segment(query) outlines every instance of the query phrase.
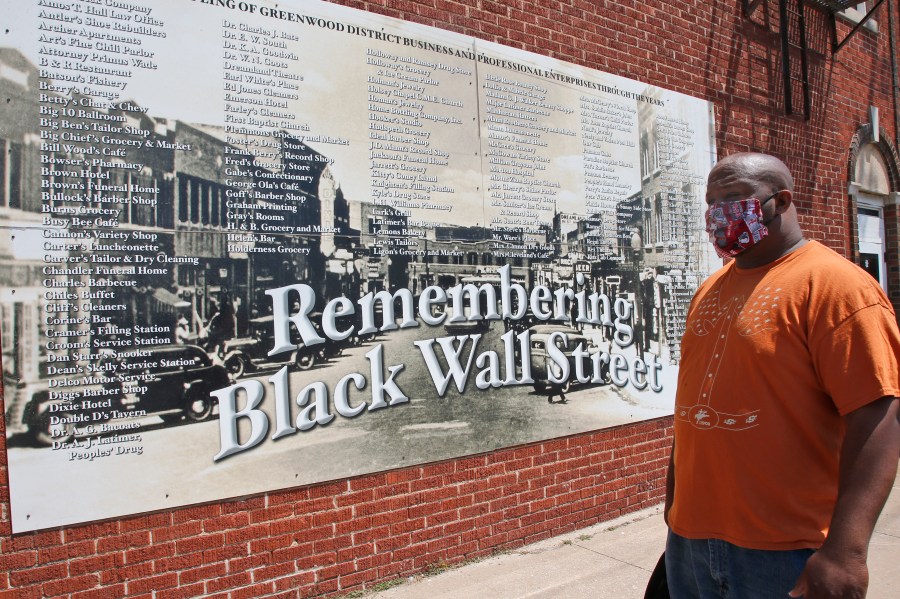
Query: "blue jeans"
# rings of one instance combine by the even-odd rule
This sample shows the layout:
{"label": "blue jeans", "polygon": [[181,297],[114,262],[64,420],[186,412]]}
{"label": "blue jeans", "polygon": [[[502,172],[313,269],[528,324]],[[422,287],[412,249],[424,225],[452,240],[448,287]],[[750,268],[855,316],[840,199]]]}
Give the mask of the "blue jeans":
{"label": "blue jeans", "polygon": [[770,599],[787,598],[814,550],[808,549],[781,551],[772,551],[745,549],[717,539],[687,539],[669,531],[665,553],[668,585],[671,599]]}

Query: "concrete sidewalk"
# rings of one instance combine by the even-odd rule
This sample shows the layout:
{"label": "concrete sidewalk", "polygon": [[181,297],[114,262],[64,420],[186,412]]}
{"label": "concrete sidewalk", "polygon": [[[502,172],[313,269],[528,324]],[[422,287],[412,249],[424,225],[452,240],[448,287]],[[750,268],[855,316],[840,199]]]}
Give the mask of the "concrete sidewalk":
{"label": "concrete sidewalk", "polygon": [[[525,547],[518,550],[431,576],[416,577],[390,589],[365,596],[380,599],[642,599],[647,580],[664,548],[666,530],[661,506],[649,509]],[[878,523],[870,545],[869,563],[870,577],[869,599],[895,599],[900,581],[900,473]]]}

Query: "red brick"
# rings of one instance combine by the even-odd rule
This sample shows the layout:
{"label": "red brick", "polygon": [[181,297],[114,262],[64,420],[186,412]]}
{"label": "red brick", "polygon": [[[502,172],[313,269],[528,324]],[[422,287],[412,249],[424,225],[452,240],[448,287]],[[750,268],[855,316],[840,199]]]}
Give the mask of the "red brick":
{"label": "red brick", "polygon": [[252,582],[249,572],[240,572],[227,576],[220,577],[207,581],[207,592],[212,593],[222,591],[226,589],[234,589],[246,586]]}
{"label": "red brick", "polygon": [[365,544],[361,545],[356,545],[342,549],[337,551],[337,558],[339,562],[350,561],[355,561],[361,558],[372,555],[374,548],[372,544]]}
{"label": "red brick", "polygon": [[42,591],[48,596],[56,596],[68,594],[95,588],[99,583],[99,577],[96,575],[85,575],[81,576],[69,577],[45,583],[42,586]]}
{"label": "red brick", "polygon": [[222,577],[226,575],[228,570],[224,562],[223,562],[193,568],[180,572],[178,578],[178,582],[179,586]]}
{"label": "red brick", "polygon": [[391,526],[398,522],[404,522],[410,520],[409,510],[405,508],[397,510],[387,511],[377,514],[375,514],[369,518],[369,525],[374,528],[377,527]]}
{"label": "red brick", "polygon": [[248,512],[264,508],[266,504],[266,496],[260,496],[253,498],[247,498],[238,500],[228,501],[221,504],[221,511],[223,515]]}
{"label": "red brick", "polygon": [[301,501],[295,504],[295,513],[299,515],[313,514],[334,509],[335,505],[334,497],[329,496],[327,497],[318,497]]}
{"label": "red brick", "polygon": [[141,593],[148,593],[171,588],[177,586],[177,576],[173,573],[169,573],[158,576],[143,578],[139,580],[129,581],[126,584],[126,588],[129,595]]}
{"label": "red brick", "polygon": [[153,568],[155,573],[173,572],[194,567],[199,564],[200,561],[197,553],[191,553],[158,559],[153,562]]}
{"label": "red brick", "polygon": [[396,534],[413,531],[419,529],[425,525],[425,521],[424,518],[407,518],[391,524],[391,534]]}
{"label": "red brick", "polygon": [[11,587],[27,586],[32,584],[59,578],[65,578],[68,574],[66,563],[57,563],[50,565],[23,570],[14,571],[9,573],[9,579]]}
{"label": "red brick", "polygon": [[375,581],[378,573],[374,570],[368,571],[358,572],[341,577],[339,581],[341,590],[351,591],[356,588],[362,588],[363,583]]}
{"label": "red brick", "polygon": [[385,538],[379,539],[375,541],[375,547],[377,551],[391,551],[406,546],[412,542],[410,534],[402,534],[400,535],[391,535]]}
{"label": "red brick", "polygon": [[154,564],[150,562],[144,562],[139,564],[122,566],[117,568],[103,570],[100,574],[102,584],[106,585],[131,581],[150,576],[155,573]]}
{"label": "red brick", "polygon": [[266,495],[266,505],[269,507],[285,504],[292,504],[309,499],[308,486],[307,488],[293,489],[282,491],[275,491],[271,492]]}
{"label": "red brick", "polygon": [[125,595],[125,586],[120,584],[121,585],[106,586],[106,585],[101,588],[93,589],[77,592],[71,594],[71,599],[119,599]]}
{"label": "red brick", "polygon": [[[120,531],[119,522],[106,522],[69,529],[63,531],[66,543],[85,540],[96,540],[104,537],[118,534]],[[41,542],[41,538],[48,541],[59,538],[59,532],[53,532],[46,535],[35,535],[34,539],[36,546],[45,546],[49,543]],[[58,544],[54,542],[52,544]]]}
{"label": "red brick", "polygon": [[365,543],[380,539],[386,538],[390,536],[390,526],[382,526],[381,528],[371,529],[356,533],[352,535],[353,543],[358,544]]}
{"label": "red brick", "polygon": [[344,481],[336,482],[310,487],[309,492],[310,499],[327,498],[329,499],[348,491],[348,482]]}
{"label": "red brick", "polygon": [[281,548],[271,550],[271,554],[272,560],[280,562],[283,561],[296,560],[311,555],[313,545],[311,542],[294,544]]}
{"label": "red brick", "polygon": [[130,564],[155,560],[165,557],[172,557],[175,553],[175,544],[172,542],[155,544],[146,547],[128,551],[124,553],[125,562]]}
{"label": "red brick", "polygon": [[274,585],[272,581],[268,581],[266,582],[240,588],[233,591],[230,594],[231,599],[255,599],[263,596],[270,597],[274,589]]}
{"label": "red brick", "polygon": [[385,484],[389,486],[404,483],[420,478],[421,474],[418,467],[411,468],[408,468],[390,471],[385,473]]}
{"label": "red brick", "polygon": [[253,525],[249,525],[236,529],[230,529],[225,532],[225,544],[230,545],[244,543],[257,539],[262,539],[268,537],[270,532],[270,524],[266,522]]}
{"label": "red brick", "polygon": [[364,489],[370,489],[388,484],[386,474],[382,473],[381,474],[371,475],[363,477],[348,480],[350,491],[358,491]]}
{"label": "red brick", "polygon": [[250,514],[247,512],[238,512],[203,521],[203,531],[207,533],[214,532],[218,532],[236,529],[248,526],[250,522]]}
{"label": "red brick", "polygon": [[328,551],[335,550],[351,546],[353,543],[353,537],[349,534],[344,534],[342,535],[318,540],[314,542],[314,547],[316,551]]}
{"label": "red brick", "polygon": [[97,550],[99,553],[129,549],[137,547],[148,546],[151,542],[151,536],[149,531],[133,531],[135,532],[102,538],[97,541]]}
{"label": "red brick", "polygon": [[207,520],[219,516],[222,512],[220,504],[209,504],[204,506],[196,506],[189,508],[178,510],[172,513],[173,524],[178,524],[195,520]]}
{"label": "red brick", "polygon": [[119,525],[121,532],[130,532],[136,530],[144,530],[171,526],[172,522],[172,514],[169,512],[162,512],[155,514],[150,514],[121,521]]}
{"label": "red brick", "polygon": [[289,560],[276,559],[274,556],[267,553],[256,553],[245,557],[228,560],[227,564],[228,570],[232,572],[245,571],[256,569],[272,563],[279,563],[283,561],[293,561]]}
{"label": "red brick", "polygon": [[316,578],[320,583],[324,581],[336,580],[339,577],[352,573],[354,570],[354,565],[351,563],[338,563],[333,565],[321,568],[316,573]]}
{"label": "red brick", "polygon": [[314,584],[315,580],[315,574],[312,572],[303,572],[290,576],[286,576],[274,581],[274,588],[275,592],[287,589],[294,589],[308,587]]}
{"label": "red brick", "polygon": [[224,534],[218,533],[182,539],[176,541],[176,554],[180,554],[191,553],[205,550],[224,545],[225,538]]}
{"label": "red brick", "polygon": [[120,554],[107,554],[105,555],[69,560],[69,576],[77,576],[94,572],[100,572],[106,570],[112,570],[124,566],[124,557]]}
{"label": "red brick", "polygon": [[56,546],[47,547],[40,549],[37,553],[37,564],[42,565],[74,558],[95,553],[95,545],[93,541],[79,541]]}
{"label": "red brick", "polygon": [[0,571],[7,572],[24,568],[32,567],[37,564],[37,557],[38,553],[34,551],[23,551],[15,553],[0,554]]}
{"label": "red brick", "polygon": [[254,569],[251,573],[253,580],[257,582],[281,578],[281,577],[296,573],[296,569],[293,563],[289,562],[287,563],[277,563]]}
{"label": "red brick", "polygon": [[359,571],[369,570],[375,568],[379,568],[385,566],[393,561],[393,557],[388,553],[377,553],[375,554],[357,559],[356,564]]}
{"label": "red brick", "polygon": [[173,525],[165,528],[157,529],[153,529],[152,534],[153,542],[156,543],[190,537],[193,537],[201,533],[203,524],[202,521],[195,520],[189,522]]}
{"label": "red brick", "polygon": [[395,559],[377,569],[378,571],[378,578],[382,580],[390,580],[398,576],[402,576],[411,573],[413,570],[413,564],[412,560],[399,560]]}
{"label": "red brick", "polygon": [[283,535],[288,536],[299,531],[304,531],[311,526],[311,519],[307,516],[293,516],[289,515],[281,519],[259,520],[259,522],[268,522],[271,536]]}
{"label": "red brick", "polygon": [[200,596],[205,593],[205,584],[201,582],[190,585],[180,585],[176,588],[169,589],[165,589],[158,591],[154,594],[154,599],[192,599]]}
{"label": "red brick", "polygon": [[250,512],[250,521],[253,523],[284,520],[282,521],[289,521],[294,512],[294,508],[293,504],[279,504]]}

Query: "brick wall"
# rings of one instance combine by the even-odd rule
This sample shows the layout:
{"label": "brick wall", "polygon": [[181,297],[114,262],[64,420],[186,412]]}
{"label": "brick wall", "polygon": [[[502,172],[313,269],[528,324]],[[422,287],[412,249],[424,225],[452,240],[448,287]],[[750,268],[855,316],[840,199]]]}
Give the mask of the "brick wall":
{"label": "brick wall", "polygon": [[[485,556],[596,523],[661,501],[671,435],[671,417],[455,460],[242,499],[95,524],[11,536],[4,437],[0,434],[0,597],[68,596],[73,597],[299,597],[338,595],[437,566]],[[869,105],[880,108],[883,133],[895,141],[886,4],[879,13],[880,35],[862,32],[836,56],[830,52],[831,27],[821,13],[809,12],[811,119],[784,115],[777,2],[763,1],[751,20],[742,15],[740,1],[653,1],[397,0],[362,2],[350,0],[341,4],[511,45],[706,99],[715,104],[719,156],[746,149],[770,152],[784,159],[796,175],[797,205],[810,236],[850,256],[852,216],[847,200],[848,154],[855,131],[866,122]],[[898,273],[895,259],[890,264],[891,285],[896,289]],[[47,481],[47,492],[65,493]],[[850,29],[846,24],[838,24],[842,36]],[[887,217],[896,224],[895,209]],[[889,245],[896,252],[896,235]]]}
{"label": "brick wall", "polygon": [[[45,596],[174,598],[207,595],[215,597],[303,597],[337,595],[382,581],[518,547],[658,503],[662,493],[671,437],[671,419],[666,418],[626,427],[579,435],[497,452],[260,496],[105,522],[10,537],[7,523],[0,541],[0,598],[8,588],[16,599]],[[5,508],[9,497],[4,487],[2,500]]]}

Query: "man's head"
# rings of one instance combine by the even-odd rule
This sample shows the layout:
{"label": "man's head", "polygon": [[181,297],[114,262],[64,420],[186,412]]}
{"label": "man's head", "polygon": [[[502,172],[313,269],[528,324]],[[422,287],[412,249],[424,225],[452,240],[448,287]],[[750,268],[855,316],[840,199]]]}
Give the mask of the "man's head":
{"label": "man's head", "polygon": [[750,184],[758,190],[771,191],[785,190],[793,192],[793,179],[787,166],[776,157],[759,153],[738,153],[723,158],[712,169],[708,178],[709,183],[733,183],[738,181]]}
{"label": "man's head", "polygon": [[757,153],[739,153],[724,158],[715,165],[709,174],[706,195],[706,204],[711,205],[727,202],[737,202],[754,198],[761,204],[760,222],[768,229],[768,234],[736,257],[738,266],[745,268],[763,265],[784,255],[802,244],[803,239],[792,200],[793,192],[793,179],[788,168],[781,160],[769,155]]}

